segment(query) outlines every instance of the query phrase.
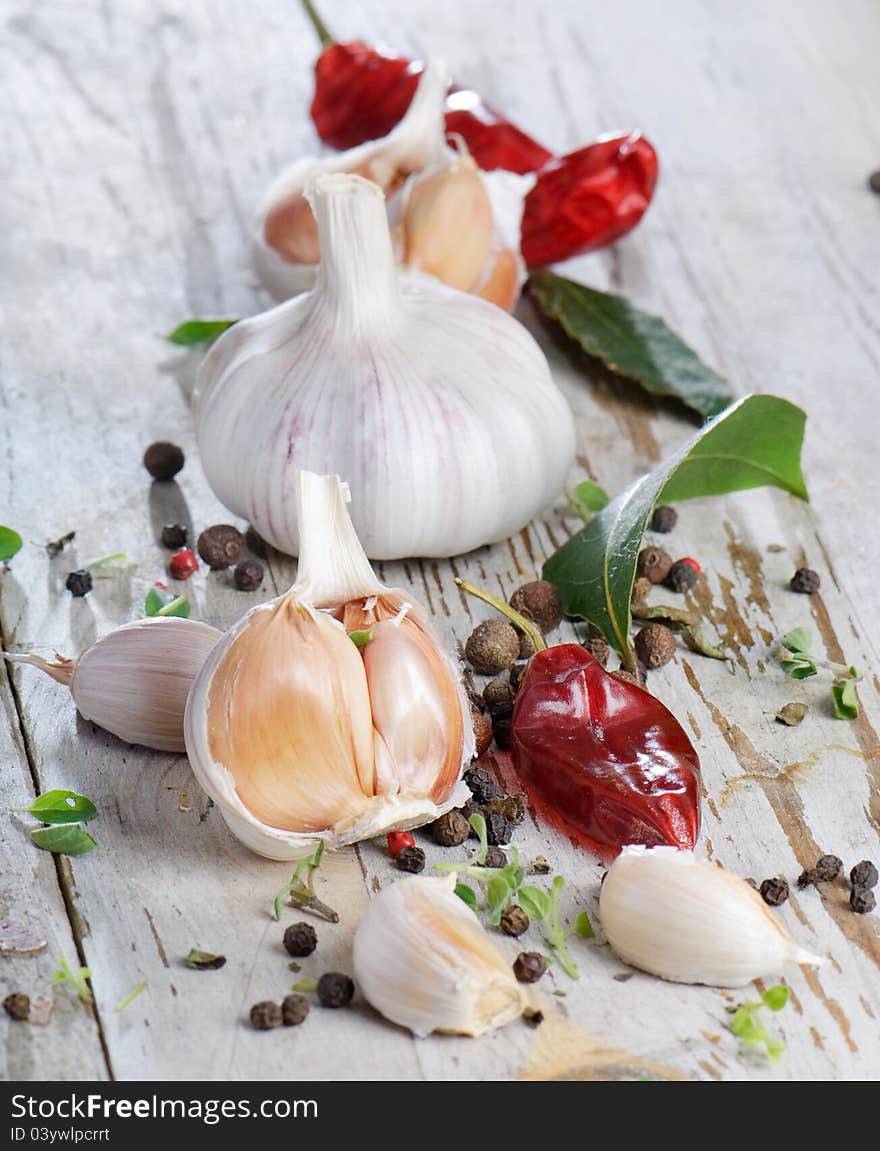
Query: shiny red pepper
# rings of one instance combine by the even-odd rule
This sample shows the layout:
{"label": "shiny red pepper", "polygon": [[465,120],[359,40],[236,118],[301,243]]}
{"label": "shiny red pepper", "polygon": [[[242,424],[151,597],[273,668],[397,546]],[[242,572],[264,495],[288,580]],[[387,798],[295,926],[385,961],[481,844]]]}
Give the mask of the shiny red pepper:
{"label": "shiny red pepper", "polygon": [[602,856],[613,855],[626,844],[667,845],[692,849],[698,837],[700,824],[700,775],[698,755],[679,723],[664,705],[642,688],[612,676],[579,644],[552,645],[531,657],[516,697],[511,729],[513,766],[537,807]]}
{"label": "shiny red pepper", "polygon": [[[537,181],[526,201],[522,230],[524,259],[529,266],[561,261],[614,243],[637,224],[650,202],[658,175],[657,155],[648,141],[637,133],[604,139],[559,158],[488,106],[475,91],[451,89],[446,102],[446,131],[460,135],[480,167],[487,171],[500,168],[521,174],[537,172]],[[360,42],[335,43],[308,0],[302,1],[325,47],[316,64],[316,86],[310,112],[321,140],[341,150],[386,135],[402,117],[412,100],[423,68],[422,63],[394,56]]]}

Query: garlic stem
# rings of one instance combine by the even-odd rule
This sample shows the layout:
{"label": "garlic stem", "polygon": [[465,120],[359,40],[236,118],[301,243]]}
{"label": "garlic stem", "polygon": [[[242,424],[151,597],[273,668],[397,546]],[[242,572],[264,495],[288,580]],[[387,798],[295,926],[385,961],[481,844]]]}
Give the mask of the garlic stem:
{"label": "garlic stem", "polygon": [[454,582],[464,591],[480,599],[493,607],[507,618],[514,626],[525,634],[531,643],[535,652],[546,650],[547,645],[542,633],[536,625],[510,606],[487,592],[457,577]]}
{"label": "garlic stem", "polygon": [[318,175],[304,192],[318,223],[321,257],[315,295],[315,306],[332,320],[334,327],[347,344],[363,332],[386,326],[400,299],[397,272],[388,225],[383,192],[379,186],[360,176],[344,173]]}
{"label": "garlic stem", "polygon": [[306,471],[299,471],[297,479],[297,510],[299,529],[299,561],[295,588],[298,596],[319,608],[365,597],[381,594],[384,589],[374,573],[355,531],[346,506],[351,497],[348,486],[336,475],[319,475]]}
{"label": "garlic stem", "polygon": [[55,681],[69,688],[72,684],[76,664],[74,660],[60,655],[56,652],[56,662],[50,662],[35,654],[11,653],[3,652],[4,657],[7,661],[25,663],[39,668],[50,676]]}

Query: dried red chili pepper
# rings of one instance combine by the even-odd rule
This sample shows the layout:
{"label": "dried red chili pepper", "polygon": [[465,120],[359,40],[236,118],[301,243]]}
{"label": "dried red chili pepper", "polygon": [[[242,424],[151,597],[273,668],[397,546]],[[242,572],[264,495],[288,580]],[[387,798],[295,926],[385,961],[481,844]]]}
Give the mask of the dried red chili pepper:
{"label": "dried red chili pepper", "polygon": [[698,755],[678,721],[662,703],[641,688],[610,675],[586,649],[573,643],[549,647],[531,657],[517,695],[512,724],[513,765],[533,800],[575,837],[603,855],[614,854],[627,843],[693,848],[700,827],[700,776]]}

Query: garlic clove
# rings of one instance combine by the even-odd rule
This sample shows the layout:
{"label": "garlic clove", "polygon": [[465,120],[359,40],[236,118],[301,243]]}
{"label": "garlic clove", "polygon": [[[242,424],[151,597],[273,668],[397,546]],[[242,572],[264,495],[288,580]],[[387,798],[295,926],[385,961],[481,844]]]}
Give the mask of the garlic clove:
{"label": "garlic clove", "polygon": [[484,281],[477,290],[476,294],[506,311],[512,311],[520,295],[520,286],[517,255],[509,249],[503,249],[492,257]]}
{"label": "garlic clove", "polygon": [[202,622],[178,617],[155,618],[124,624],[95,642],[74,661],[58,656],[54,663],[32,654],[3,653],[10,662],[33,664],[70,689],[77,709],[83,717],[127,742],[169,752],[185,752],[184,715],[188,690],[221,636],[218,630]]}
{"label": "garlic clove", "polygon": [[757,978],[776,976],[786,962],[819,966],[824,960],[805,950],[791,937],[753,888],[740,878],[708,862],[696,859],[692,852],[665,846],[650,848],[626,846],[607,872],[600,893],[600,918],[610,945],[623,961],[669,981],[738,988]]}
{"label": "garlic clove", "polygon": [[[348,488],[335,477],[301,473],[296,476],[301,547],[297,582],[286,594],[253,609],[220,640],[192,687],[186,709],[186,746],[195,776],[219,807],[232,831],[251,849],[274,859],[295,859],[311,853],[320,841],[332,848],[430,821],[466,800],[469,791],[459,778],[474,749],[469,707],[458,664],[441,647],[429,629],[424,611],[378,581],[357,539],[346,506]],[[348,633],[364,624],[372,628],[377,648],[358,646]]]}
{"label": "garlic clove", "polygon": [[475,1036],[494,1030],[521,1015],[527,999],[511,968],[475,915],[454,893],[455,875],[442,878],[415,878],[398,880],[374,896],[356,932],[353,945],[354,980],[370,1004],[386,1018],[422,1037],[436,1031]]}

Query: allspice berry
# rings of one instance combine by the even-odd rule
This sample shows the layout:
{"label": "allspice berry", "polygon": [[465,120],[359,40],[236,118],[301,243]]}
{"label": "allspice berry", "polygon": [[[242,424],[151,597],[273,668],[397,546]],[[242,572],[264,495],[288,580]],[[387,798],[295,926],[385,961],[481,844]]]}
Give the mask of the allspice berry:
{"label": "allspice berry", "polygon": [[3,1001],[3,1006],[7,1014],[13,1019],[17,1021],[28,1021],[30,1013],[30,1000],[28,995],[20,992],[8,994]]}
{"label": "allspice berry", "polygon": [[651,591],[653,585],[646,577],[640,576],[634,582],[631,594],[631,599],[633,603],[640,603],[646,600]]}
{"label": "allspice berry", "polygon": [[181,448],[169,442],[160,441],[152,443],[145,451],[143,461],[145,468],[154,479],[160,481],[169,481],[182,470],[185,462],[184,454]]}
{"label": "allspice berry", "polygon": [[513,965],[514,974],[517,980],[522,983],[535,983],[546,973],[547,965],[542,955],[536,952],[523,952],[518,955]]}
{"label": "allspice berry", "polygon": [[285,1026],[294,1026],[303,1022],[309,1013],[309,1002],[305,995],[292,993],[286,996],[282,1002],[281,1008],[282,1012],[282,1021]]}
{"label": "allspice berry", "polygon": [[790,585],[791,590],[803,594],[812,594],[818,591],[820,587],[820,578],[818,574],[811,569],[805,568],[799,568],[790,580]]}
{"label": "allspice berry", "polygon": [[475,742],[475,753],[477,757],[482,756],[490,748],[493,737],[493,730],[490,718],[473,705],[471,710]]}
{"label": "allspice berry", "polygon": [[651,530],[655,532],[664,534],[672,531],[677,523],[678,515],[675,509],[668,505],[662,505],[654,508],[650,525]]}
{"label": "allspice berry", "polygon": [[487,850],[486,857],[483,864],[484,867],[490,869],[498,869],[506,867],[508,862],[506,854],[500,847],[494,846],[489,846]]}
{"label": "allspice berry", "polygon": [[526,932],[530,925],[529,915],[517,904],[511,903],[503,910],[500,921],[501,932],[509,936],[518,937]]}
{"label": "allspice berry", "polygon": [[490,714],[501,712],[509,712],[513,706],[515,694],[508,680],[497,678],[489,682],[483,690],[483,699]]}
{"label": "allspice berry", "polygon": [[304,921],[289,925],[285,930],[283,938],[284,947],[291,956],[298,958],[307,956],[313,953],[317,945],[317,937],[314,927]]}
{"label": "allspice berry", "polygon": [[676,561],[671,567],[665,580],[666,586],[679,593],[684,593],[695,586],[699,577],[699,572],[692,562],[686,559]]}
{"label": "allspice berry", "polygon": [[244,548],[244,537],[234,526],[226,524],[218,524],[204,530],[198,537],[197,548],[199,556],[212,570],[222,570],[238,562]]}
{"label": "allspice berry", "polygon": [[352,999],[355,988],[351,978],[343,974],[335,972],[327,972],[318,980],[317,993],[320,1003],[325,1007],[335,1008],[346,1006]]}
{"label": "allspice berry", "polygon": [[601,630],[593,624],[589,624],[588,628],[587,637],[584,645],[601,665],[605,667],[610,654],[610,647]]}
{"label": "allspice berry", "polygon": [[479,624],[468,639],[465,648],[465,657],[477,673],[488,675],[495,675],[512,667],[519,657],[519,635],[510,623],[499,619],[490,619]]}
{"label": "allspice berry", "polygon": [[460,811],[452,810],[437,818],[430,826],[430,830],[435,843],[443,847],[457,846],[463,843],[469,837],[471,829],[467,819]]}
{"label": "allspice berry", "polygon": [[668,663],[672,658],[676,649],[675,637],[671,630],[663,624],[651,623],[641,629],[636,636],[634,642],[635,651],[640,661],[649,669],[657,669]]}
{"label": "allspice berry", "polygon": [[547,580],[537,580],[521,586],[513,594],[509,602],[511,607],[520,614],[535,623],[542,633],[546,634],[559,626],[563,617],[562,602],[559,590]]}
{"label": "allspice berry", "polygon": [[276,1003],[269,1001],[262,1001],[253,1005],[250,1011],[250,1020],[253,1027],[259,1030],[266,1030],[273,1029],[281,1025],[283,1020],[282,1008]]}
{"label": "allspice berry", "polygon": [[673,564],[672,557],[663,549],[650,546],[641,550],[637,559],[637,576],[646,578],[653,584],[662,583],[668,575]]}

